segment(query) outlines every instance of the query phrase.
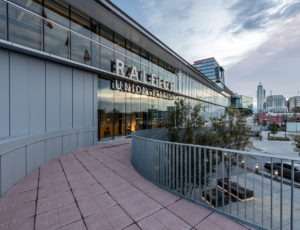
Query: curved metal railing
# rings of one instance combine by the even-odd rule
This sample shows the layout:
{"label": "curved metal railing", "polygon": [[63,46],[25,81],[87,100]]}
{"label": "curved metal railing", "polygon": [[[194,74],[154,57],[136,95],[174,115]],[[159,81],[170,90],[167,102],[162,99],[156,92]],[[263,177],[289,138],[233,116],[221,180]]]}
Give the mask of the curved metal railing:
{"label": "curved metal railing", "polygon": [[132,163],[136,170],[151,181],[168,190],[194,202],[215,210],[258,229],[297,229],[296,225],[300,220],[300,171],[300,158],[287,157],[273,154],[241,151],[204,146],[171,142],[166,141],[166,130],[143,130],[132,133]]}

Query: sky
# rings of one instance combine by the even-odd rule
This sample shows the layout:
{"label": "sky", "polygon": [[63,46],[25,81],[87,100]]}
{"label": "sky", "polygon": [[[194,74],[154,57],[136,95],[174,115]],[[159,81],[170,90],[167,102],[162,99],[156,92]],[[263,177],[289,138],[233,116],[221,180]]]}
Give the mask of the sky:
{"label": "sky", "polygon": [[236,93],[253,97],[255,107],[257,85],[261,82],[268,95],[282,94],[286,97],[297,96],[300,89],[300,0],[184,0],[111,0],[115,4],[185,59],[192,64],[196,60],[211,57],[215,57],[219,64],[225,67],[225,77],[226,85]]}

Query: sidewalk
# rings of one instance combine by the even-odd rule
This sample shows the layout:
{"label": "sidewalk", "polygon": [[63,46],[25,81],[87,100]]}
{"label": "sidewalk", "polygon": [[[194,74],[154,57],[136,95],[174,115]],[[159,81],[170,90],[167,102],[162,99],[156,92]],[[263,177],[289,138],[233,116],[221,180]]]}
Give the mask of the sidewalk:
{"label": "sidewalk", "polygon": [[176,229],[181,230],[185,229],[218,230],[246,230],[246,227],[212,211],[187,201],[161,189],[144,178],[135,171],[130,162],[131,146],[129,138],[121,141],[105,142],[100,145],[83,149],[63,156],[46,164],[23,179],[0,199],[0,229],[20,229],[24,230],[39,229],[45,230],[49,229],[74,230],[88,229],[103,230],[124,229],[128,230],[143,229]]}

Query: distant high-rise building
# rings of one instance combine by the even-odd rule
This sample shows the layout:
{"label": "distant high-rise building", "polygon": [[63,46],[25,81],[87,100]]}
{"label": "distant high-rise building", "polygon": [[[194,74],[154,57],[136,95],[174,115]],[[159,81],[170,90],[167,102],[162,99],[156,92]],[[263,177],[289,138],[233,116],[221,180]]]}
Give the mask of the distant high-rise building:
{"label": "distant high-rise building", "polygon": [[266,94],[266,92],[261,83],[260,82],[257,88],[257,112],[260,113],[264,112],[264,106]]}
{"label": "distant high-rise building", "polygon": [[288,103],[288,108],[289,112],[294,112],[294,108],[296,107],[300,107],[300,96],[296,96],[289,98]]}
{"label": "distant high-rise building", "polygon": [[287,112],[287,103],[286,98],[282,95],[269,95],[271,96],[267,96],[266,101],[266,112],[281,113]]}
{"label": "distant high-rise building", "polygon": [[236,108],[247,109],[248,109],[252,110],[253,108],[253,98],[248,96],[241,95],[237,95],[237,96],[239,99],[237,105],[236,103]]}
{"label": "distant high-rise building", "polygon": [[193,65],[194,67],[209,79],[217,83],[220,83],[225,84],[224,70],[215,59],[216,58],[210,57],[212,58],[203,59],[195,61]]}

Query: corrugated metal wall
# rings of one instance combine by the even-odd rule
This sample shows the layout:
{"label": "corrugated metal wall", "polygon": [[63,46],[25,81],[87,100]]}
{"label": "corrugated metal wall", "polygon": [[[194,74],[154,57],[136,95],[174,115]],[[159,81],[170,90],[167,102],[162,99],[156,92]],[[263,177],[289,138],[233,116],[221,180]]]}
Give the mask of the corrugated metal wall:
{"label": "corrugated metal wall", "polygon": [[93,145],[97,143],[97,75],[89,72],[80,70],[21,54],[0,49],[0,162],[0,194],[4,193],[22,178],[43,164],[50,160],[81,147]]}

